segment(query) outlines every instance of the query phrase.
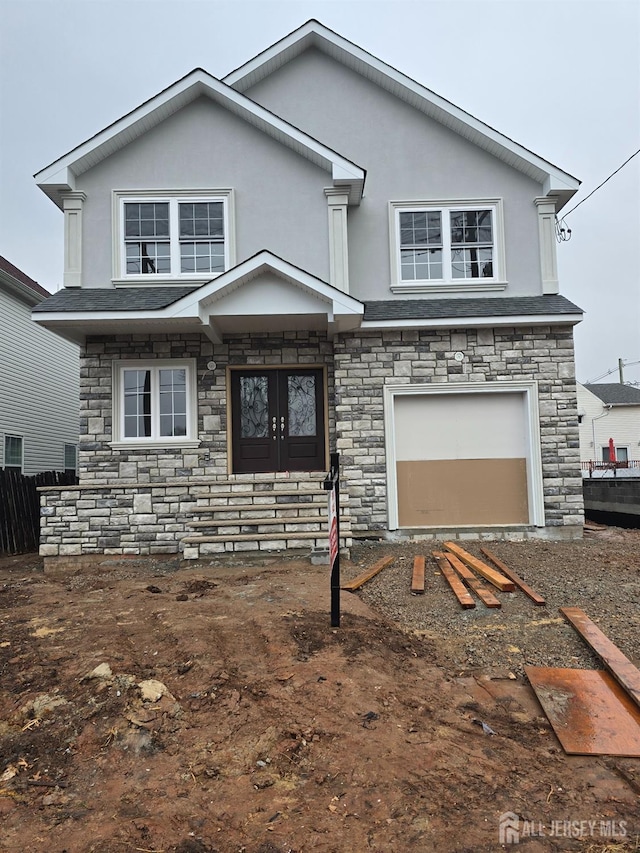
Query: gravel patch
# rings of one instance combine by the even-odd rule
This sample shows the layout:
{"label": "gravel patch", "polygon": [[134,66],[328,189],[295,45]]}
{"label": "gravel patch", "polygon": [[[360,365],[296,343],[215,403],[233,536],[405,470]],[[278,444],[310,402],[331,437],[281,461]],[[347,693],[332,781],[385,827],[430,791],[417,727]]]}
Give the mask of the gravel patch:
{"label": "gravel patch", "polygon": [[[358,543],[352,549],[352,560],[359,568],[371,565],[382,556],[394,556],[394,562],[358,592],[364,601],[407,631],[434,641],[439,663],[459,674],[487,667],[503,671],[506,677],[523,675],[525,666],[576,668],[603,668],[598,659],[559,612],[560,607],[579,606],[636,665],[640,667],[640,531],[604,528],[580,541],[566,542],[529,541],[523,542],[486,542],[472,541],[460,543],[470,553],[488,562],[479,549],[481,545],[487,547],[546,600],[545,606],[536,606],[523,592],[503,593],[487,584],[501,602],[501,609],[488,609],[474,594],[476,609],[462,610],[431,555],[432,551],[443,550],[443,543],[431,541],[404,543]],[[426,555],[426,590],[424,595],[411,595],[410,588],[413,560],[416,555]]]}

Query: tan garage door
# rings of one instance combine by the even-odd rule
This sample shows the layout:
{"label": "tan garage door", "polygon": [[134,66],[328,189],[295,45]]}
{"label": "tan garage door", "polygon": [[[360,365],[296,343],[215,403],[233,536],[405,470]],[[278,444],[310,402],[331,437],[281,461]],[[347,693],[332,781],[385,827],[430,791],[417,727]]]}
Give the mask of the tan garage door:
{"label": "tan garage door", "polygon": [[394,397],[394,419],[398,514],[399,527],[430,527],[484,525],[513,525],[529,523],[527,472],[528,437],[525,393],[508,393],[410,394]]}

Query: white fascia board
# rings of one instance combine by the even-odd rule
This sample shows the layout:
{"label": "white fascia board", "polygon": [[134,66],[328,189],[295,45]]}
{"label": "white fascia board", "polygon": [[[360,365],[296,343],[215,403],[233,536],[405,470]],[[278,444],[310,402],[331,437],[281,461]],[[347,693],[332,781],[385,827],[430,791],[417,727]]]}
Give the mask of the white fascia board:
{"label": "white fascia board", "polygon": [[582,314],[555,314],[553,315],[527,315],[459,318],[461,317],[406,320],[362,321],[361,330],[388,330],[444,328],[472,328],[520,326],[575,325],[582,321]]}
{"label": "white fascia board", "polygon": [[312,19],[295,31],[223,78],[224,82],[240,91],[244,91],[312,45],[361,74],[413,106],[542,183],[549,178],[560,179],[573,196],[581,184],[576,178],[545,160],[386,63]]}
{"label": "white fascia board", "polygon": [[145,133],[182,107],[201,96],[207,96],[298,153],[331,173],[335,172],[341,182],[353,184],[353,203],[360,203],[365,174],[362,168],[201,69],[197,69],[189,74],[34,175],[37,184],[61,206],[57,194],[60,189],[73,189],[75,177]]}

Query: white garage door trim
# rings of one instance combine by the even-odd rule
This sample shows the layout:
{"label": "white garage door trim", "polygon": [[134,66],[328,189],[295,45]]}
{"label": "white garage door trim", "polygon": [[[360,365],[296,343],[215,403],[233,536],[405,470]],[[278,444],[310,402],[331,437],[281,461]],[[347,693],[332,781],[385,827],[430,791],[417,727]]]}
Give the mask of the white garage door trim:
{"label": "white garage door trim", "polygon": [[388,521],[390,530],[398,530],[398,499],[396,465],[397,460],[394,405],[396,397],[409,395],[478,394],[492,394],[519,393],[524,394],[527,426],[527,478],[529,509],[530,515],[529,524],[544,528],[544,507],[538,400],[538,385],[535,380],[473,383],[444,383],[384,385],[384,409],[386,444],[386,461],[388,500]]}

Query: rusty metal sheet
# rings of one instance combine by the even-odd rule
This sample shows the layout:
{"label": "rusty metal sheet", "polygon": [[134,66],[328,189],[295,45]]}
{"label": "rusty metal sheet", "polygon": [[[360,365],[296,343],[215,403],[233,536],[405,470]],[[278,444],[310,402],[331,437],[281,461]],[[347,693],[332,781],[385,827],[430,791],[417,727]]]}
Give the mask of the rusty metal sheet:
{"label": "rusty metal sheet", "polygon": [[598,670],[583,670],[525,667],[525,672],[564,750],[567,754],[590,755],[611,755],[629,757],[640,757],[640,710],[613,678],[606,672]]}

